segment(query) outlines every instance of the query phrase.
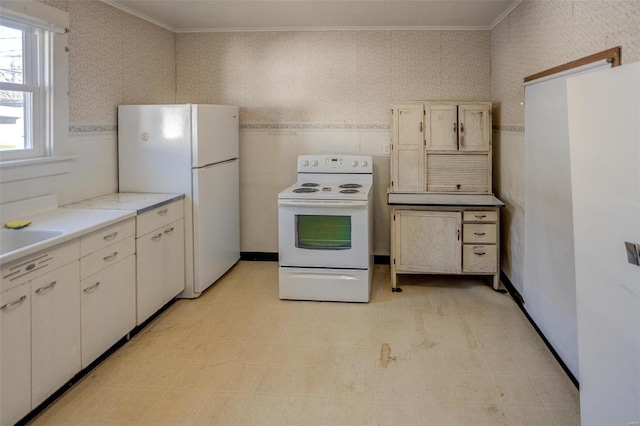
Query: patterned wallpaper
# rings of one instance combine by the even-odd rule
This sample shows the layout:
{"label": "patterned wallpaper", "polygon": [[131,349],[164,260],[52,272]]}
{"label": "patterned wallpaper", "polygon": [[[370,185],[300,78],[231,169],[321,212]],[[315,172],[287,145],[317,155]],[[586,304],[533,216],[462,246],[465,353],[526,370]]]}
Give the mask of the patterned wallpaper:
{"label": "patterned wallpaper", "polygon": [[491,99],[494,103],[493,124],[503,130],[522,131],[524,120],[524,106],[519,104],[524,101],[524,91],[522,84],[524,77],[618,45],[622,46],[622,64],[640,61],[640,1],[579,1],[543,1],[525,0],[491,32]]}
{"label": "patterned wallpaper", "polygon": [[69,74],[70,100],[69,100],[71,132],[88,131],[114,130],[117,122],[117,108],[118,104],[137,103],[175,103],[175,34],[169,31],[95,0],[76,1],[70,0],[41,0],[46,4],[67,11],[70,17],[69,45],[70,49]]}
{"label": "patterned wallpaper", "polygon": [[389,123],[389,106],[393,101],[426,99],[441,100],[461,99],[468,100],[488,100],[490,96],[490,31],[298,31],[287,32],[181,33],[176,40],[177,61],[176,102],[235,104],[241,106],[241,122],[245,128],[277,123],[277,127],[295,127],[308,122],[321,127],[359,128]]}

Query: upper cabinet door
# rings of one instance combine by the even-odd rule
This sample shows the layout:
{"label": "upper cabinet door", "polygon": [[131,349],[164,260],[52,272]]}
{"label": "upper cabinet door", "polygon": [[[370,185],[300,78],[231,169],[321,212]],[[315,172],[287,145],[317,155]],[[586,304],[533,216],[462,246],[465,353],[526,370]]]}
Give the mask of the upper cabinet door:
{"label": "upper cabinet door", "polygon": [[457,105],[427,105],[426,114],[427,115],[426,144],[427,150],[436,151],[454,151],[458,149],[458,140]]}
{"label": "upper cabinet door", "polygon": [[481,105],[460,105],[458,108],[459,122],[459,151],[488,151],[490,147],[490,142],[491,122],[489,106]]}
{"label": "upper cabinet door", "polygon": [[396,105],[393,110],[392,125],[392,152],[391,156],[392,164],[392,192],[423,192],[425,188],[424,167],[424,110],[422,104],[409,104],[407,105]]}

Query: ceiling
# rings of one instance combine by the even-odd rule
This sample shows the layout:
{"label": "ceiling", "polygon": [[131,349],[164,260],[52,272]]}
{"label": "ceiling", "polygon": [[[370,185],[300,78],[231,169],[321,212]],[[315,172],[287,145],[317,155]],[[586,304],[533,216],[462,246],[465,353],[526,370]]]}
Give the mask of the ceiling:
{"label": "ceiling", "polygon": [[369,0],[164,0],[102,0],[106,3],[175,32],[295,30],[354,29],[491,29],[519,4],[522,0]]}

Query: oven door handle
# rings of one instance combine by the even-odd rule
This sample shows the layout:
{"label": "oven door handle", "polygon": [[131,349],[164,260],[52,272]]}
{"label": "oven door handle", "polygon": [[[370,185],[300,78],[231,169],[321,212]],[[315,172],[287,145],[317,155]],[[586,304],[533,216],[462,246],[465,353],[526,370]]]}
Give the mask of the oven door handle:
{"label": "oven door handle", "polygon": [[334,207],[343,208],[347,207],[366,208],[368,205],[368,201],[309,201],[287,200],[278,200],[278,206],[286,206],[312,208],[318,207],[323,208],[336,208]]}

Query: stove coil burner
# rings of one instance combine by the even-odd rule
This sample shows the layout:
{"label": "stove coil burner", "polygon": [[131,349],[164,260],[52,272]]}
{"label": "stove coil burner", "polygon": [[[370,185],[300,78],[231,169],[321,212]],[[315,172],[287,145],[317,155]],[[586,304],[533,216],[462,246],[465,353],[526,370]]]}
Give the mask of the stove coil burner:
{"label": "stove coil burner", "polygon": [[303,188],[297,188],[292,191],[295,193],[311,193],[316,192],[319,190],[315,188],[305,187],[301,187]]}
{"label": "stove coil burner", "polygon": [[341,188],[362,188],[362,186],[361,184],[351,183],[346,183],[348,184],[342,184],[338,186]]}
{"label": "stove coil burner", "polygon": [[320,185],[317,183],[304,183],[300,185],[303,187],[316,187]]}
{"label": "stove coil burner", "polygon": [[348,194],[358,193],[360,192],[356,189],[344,189],[339,191],[341,192],[339,193]]}

